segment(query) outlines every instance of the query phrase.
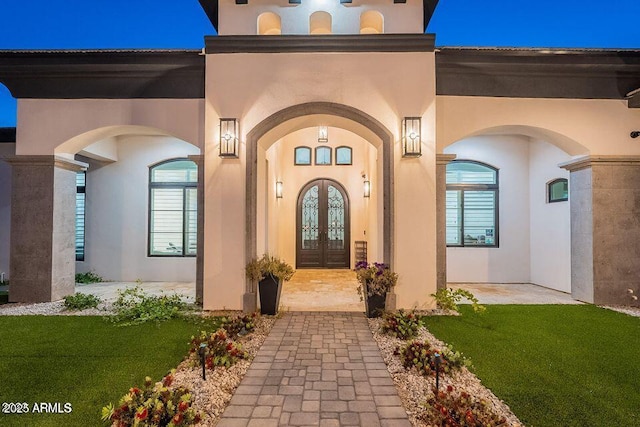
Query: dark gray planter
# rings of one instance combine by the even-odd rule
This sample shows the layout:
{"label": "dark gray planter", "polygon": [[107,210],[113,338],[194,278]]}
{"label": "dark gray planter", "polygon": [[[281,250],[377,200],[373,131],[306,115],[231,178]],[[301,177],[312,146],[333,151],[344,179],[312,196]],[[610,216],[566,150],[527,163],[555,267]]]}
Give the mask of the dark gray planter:
{"label": "dark gray planter", "polygon": [[261,314],[273,315],[277,314],[279,304],[281,289],[281,284],[279,279],[271,275],[268,275],[258,283],[260,302],[260,308]]}

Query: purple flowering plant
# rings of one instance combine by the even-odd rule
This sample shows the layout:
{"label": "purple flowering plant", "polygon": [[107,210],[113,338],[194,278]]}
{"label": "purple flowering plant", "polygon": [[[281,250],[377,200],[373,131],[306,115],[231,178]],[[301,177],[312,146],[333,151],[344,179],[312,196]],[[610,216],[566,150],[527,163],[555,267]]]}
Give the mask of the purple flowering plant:
{"label": "purple flowering plant", "polygon": [[361,296],[366,292],[367,296],[383,295],[390,291],[396,285],[398,277],[397,273],[391,271],[387,264],[375,262],[370,264],[364,261],[360,261],[354,266],[359,284],[357,291]]}

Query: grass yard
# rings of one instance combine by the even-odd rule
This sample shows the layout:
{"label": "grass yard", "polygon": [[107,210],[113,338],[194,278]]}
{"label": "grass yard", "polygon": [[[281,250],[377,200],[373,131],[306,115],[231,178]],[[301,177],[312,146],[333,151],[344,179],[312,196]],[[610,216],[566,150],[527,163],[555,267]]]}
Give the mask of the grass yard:
{"label": "grass yard", "polygon": [[101,408],[109,402],[115,402],[134,385],[142,385],[144,377],[148,375],[157,381],[186,356],[191,335],[203,329],[213,330],[212,319],[207,326],[184,320],[172,320],[157,324],[153,322],[136,326],[118,327],[98,317],[68,316],[0,316],[0,402],[27,402],[31,410],[34,403],[71,403],[73,411],[69,414],[44,414],[10,415],[0,412],[0,426],[100,426]]}
{"label": "grass yard", "polygon": [[428,329],[436,336],[471,358],[477,374],[485,385],[508,404],[526,426],[640,426],[640,319],[588,305],[491,305],[483,315],[474,314],[469,306],[462,306],[462,317],[426,317],[424,321]]}

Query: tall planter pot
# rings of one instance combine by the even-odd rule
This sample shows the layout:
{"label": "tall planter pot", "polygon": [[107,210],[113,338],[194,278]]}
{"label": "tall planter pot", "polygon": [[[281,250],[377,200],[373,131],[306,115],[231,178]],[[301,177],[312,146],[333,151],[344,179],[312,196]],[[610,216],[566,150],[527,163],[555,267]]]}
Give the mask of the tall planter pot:
{"label": "tall planter pot", "polygon": [[384,294],[380,295],[375,294],[371,296],[368,295],[368,285],[364,295],[365,305],[365,309],[367,317],[370,318],[380,317],[385,309],[386,295],[386,291]]}
{"label": "tall planter pot", "polygon": [[260,308],[261,314],[273,315],[277,314],[279,304],[281,289],[282,288],[280,280],[271,275],[268,275],[258,283],[260,300]]}

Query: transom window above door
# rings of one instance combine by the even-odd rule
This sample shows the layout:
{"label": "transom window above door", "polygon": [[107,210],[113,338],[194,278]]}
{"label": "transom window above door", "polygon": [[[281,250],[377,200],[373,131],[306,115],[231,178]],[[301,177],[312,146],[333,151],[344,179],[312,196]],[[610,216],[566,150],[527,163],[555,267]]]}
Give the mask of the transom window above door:
{"label": "transom window above door", "polygon": [[[320,146],[312,150],[312,148],[307,146],[299,146],[294,148],[294,165],[299,166],[309,166],[313,164],[321,166],[332,165],[353,165],[353,148],[346,146],[340,146],[333,149],[327,146]],[[312,163],[312,151],[315,156],[315,161]]]}

